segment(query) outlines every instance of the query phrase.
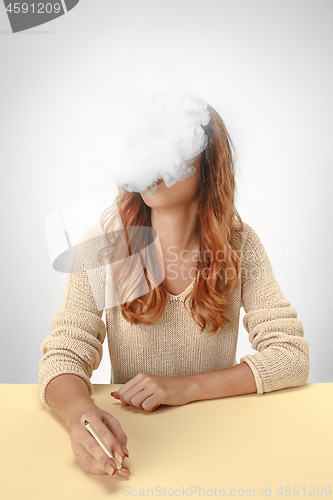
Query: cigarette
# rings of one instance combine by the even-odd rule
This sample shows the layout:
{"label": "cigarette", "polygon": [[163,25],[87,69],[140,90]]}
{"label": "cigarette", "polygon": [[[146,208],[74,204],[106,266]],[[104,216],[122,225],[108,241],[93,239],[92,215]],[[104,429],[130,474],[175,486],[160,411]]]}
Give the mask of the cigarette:
{"label": "cigarette", "polygon": [[89,421],[85,420],[85,422],[84,423],[89,431],[99,444],[108,456],[109,457],[114,460],[115,463],[118,470],[122,468],[122,465],[118,463],[110,449],[106,445],[98,434],[90,423]]}

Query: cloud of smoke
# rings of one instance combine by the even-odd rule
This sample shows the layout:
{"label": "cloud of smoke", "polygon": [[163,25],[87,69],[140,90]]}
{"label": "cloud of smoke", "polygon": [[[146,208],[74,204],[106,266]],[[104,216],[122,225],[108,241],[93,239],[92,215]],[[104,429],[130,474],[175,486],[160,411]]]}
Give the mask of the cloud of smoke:
{"label": "cloud of smoke", "polygon": [[210,117],[206,103],[200,98],[193,94],[163,91],[156,91],[145,98],[141,104],[137,113],[128,117],[128,127],[122,139],[118,154],[108,160],[109,166],[107,175],[120,187],[130,192],[141,192],[151,188],[146,194],[151,195],[156,189],[156,184],[159,179],[163,179],[168,188],[196,172],[190,165],[199,154],[206,148],[208,139],[202,127],[209,123]]}

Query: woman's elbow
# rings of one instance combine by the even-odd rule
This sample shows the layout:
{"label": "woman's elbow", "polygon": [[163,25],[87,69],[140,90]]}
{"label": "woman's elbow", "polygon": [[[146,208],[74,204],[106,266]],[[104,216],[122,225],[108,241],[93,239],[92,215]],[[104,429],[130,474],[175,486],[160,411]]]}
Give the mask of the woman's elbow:
{"label": "woman's elbow", "polygon": [[302,386],[306,384],[307,383],[310,371],[309,353],[307,352],[303,352],[301,356],[296,360],[292,368],[292,379],[295,381],[294,386]]}

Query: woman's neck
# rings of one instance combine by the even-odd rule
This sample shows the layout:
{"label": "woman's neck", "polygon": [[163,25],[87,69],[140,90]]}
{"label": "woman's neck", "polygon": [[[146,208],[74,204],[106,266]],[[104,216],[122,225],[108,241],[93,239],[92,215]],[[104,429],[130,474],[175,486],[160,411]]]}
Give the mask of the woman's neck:
{"label": "woman's neck", "polygon": [[152,209],[151,214],[151,223],[153,228],[157,231],[161,244],[163,252],[168,252],[170,247],[172,251],[178,255],[184,250],[188,250],[191,251],[199,247],[197,228],[197,222],[198,208],[197,203],[191,206],[187,206],[185,210],[180,209],[174,210],[166,209],[168,210]]}

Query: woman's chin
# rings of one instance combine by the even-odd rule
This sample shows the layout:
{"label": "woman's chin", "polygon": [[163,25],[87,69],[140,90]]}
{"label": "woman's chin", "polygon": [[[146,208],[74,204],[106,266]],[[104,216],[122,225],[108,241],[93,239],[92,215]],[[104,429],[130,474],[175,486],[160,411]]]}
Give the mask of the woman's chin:
{"label": "woman's chin", "polygon": [[157,193],[161,192],[161,188],[164,186],[165,188],[165,184],[163,180],[163,179],[159,180],[158,180],[157,184],[151,186],[147,189],[144,191],[140,192],[140,194],[144,194],[149,197],[150,197],[156,194]]}
{"label": "woman's chin", "polygon": [[170,206],[170,194],[165,192],[165,191],[162,187],[157,187],[157,189],[151,194],[147,194],[149,193],[149,189],[145,191],[140,193],[141,196],[146,205],[150,207],[151,208],[160,208]]}

